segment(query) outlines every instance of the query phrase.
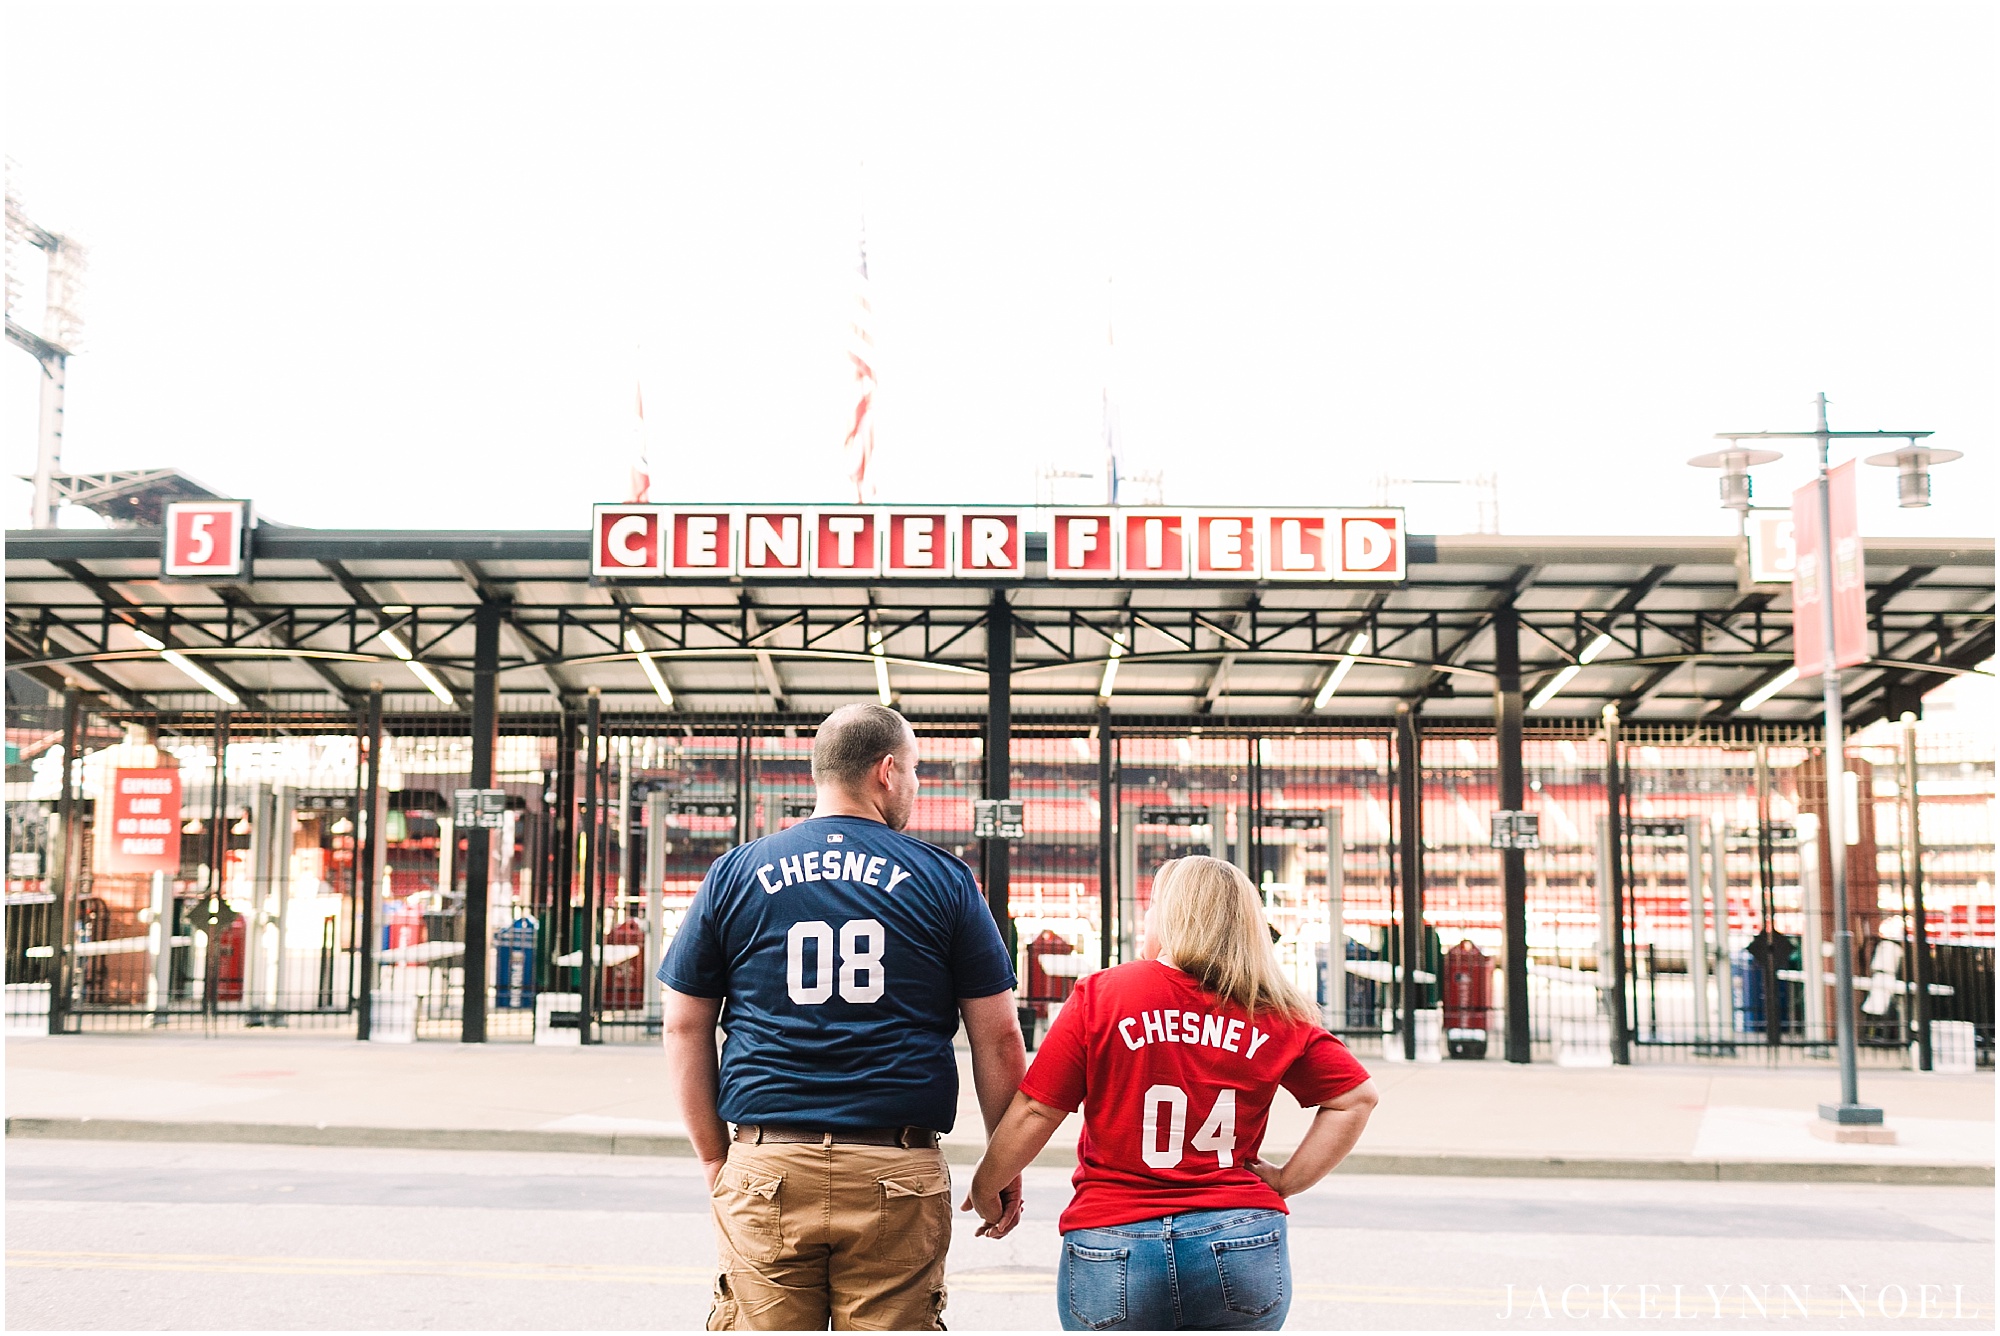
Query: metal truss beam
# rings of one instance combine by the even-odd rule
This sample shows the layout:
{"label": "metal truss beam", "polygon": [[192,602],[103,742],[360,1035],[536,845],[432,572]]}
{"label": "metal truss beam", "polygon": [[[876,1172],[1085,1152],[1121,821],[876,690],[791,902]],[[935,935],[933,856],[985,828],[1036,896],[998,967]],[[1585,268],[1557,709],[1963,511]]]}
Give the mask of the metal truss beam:
{"label": "metal truss beam", "polygon": [[[103,608],[119,610],[134,629],[143,630],[145,608],[116,589],[111,582],[90,571],[79,561],[63,559],[51,563],[76,582],[96,594]],[[217,665],[209,665],[205,669],[247,705],[260,710],[269,708],[262,695],[234,680]],[[169,610],[160,618],[158,638],[174,649],[170,632],[171,614]]]}

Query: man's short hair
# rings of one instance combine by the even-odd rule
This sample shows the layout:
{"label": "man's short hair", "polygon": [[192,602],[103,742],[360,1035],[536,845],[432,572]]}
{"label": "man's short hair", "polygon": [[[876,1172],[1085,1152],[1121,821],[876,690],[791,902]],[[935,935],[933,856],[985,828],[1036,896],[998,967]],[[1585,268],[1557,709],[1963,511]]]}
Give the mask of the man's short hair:
{"label": "man's short hair", "polygon": [[812,773],[815,783],[851,787],[861,782],[883,757],[898,751],[913,739],[909,725],[900,713],[879,704],[857,703],[841,707],[828,716],[817,731],[812,754]]}

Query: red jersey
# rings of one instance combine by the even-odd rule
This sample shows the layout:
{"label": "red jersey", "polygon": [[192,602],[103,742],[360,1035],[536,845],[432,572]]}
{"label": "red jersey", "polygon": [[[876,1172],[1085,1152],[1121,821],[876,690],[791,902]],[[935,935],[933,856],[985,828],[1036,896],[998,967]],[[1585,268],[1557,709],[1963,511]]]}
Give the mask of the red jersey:
{"label": "red jersey", "polygon": [[1060,1230],[1105,1227],[1195,1210],[1248,1208],[1286,1211],[1283,1199],[1243,1164],[1259,1151],[1272,1100],[1280,1084],[1305,1107],[1323,1104],[1365,1082],[1369,1075],[1345,1046],[1321,1027],[1263,1010],[1253,1021],[1239,1005],[1215,998],[1189,975],[1155,961],[1139,961],[1085,976],[1061,1010],[1020,1087],[1031,1099],[1068,1113],[1084,1107],[1074,1198],[1059,1220]]}

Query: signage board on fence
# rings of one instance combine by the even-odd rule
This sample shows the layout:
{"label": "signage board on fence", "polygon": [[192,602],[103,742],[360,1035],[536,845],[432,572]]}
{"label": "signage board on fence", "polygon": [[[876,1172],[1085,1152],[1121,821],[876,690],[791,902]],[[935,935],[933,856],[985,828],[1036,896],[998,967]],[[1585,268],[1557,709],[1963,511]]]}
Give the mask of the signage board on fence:
{"label": "signage board on fence", "polygon": [[811,817],[817,808],[817,800],[802,800],[788,799],[783,802],[782,811],[784,819],[806,819]]}
{"label": "signage board on fence", "polygon": [[1324,813],[1316,811],[1267,811],[1261,814],[1260,821],[1263,828],[1272,829],[1302,830],[1321,829],[1325,824]]}
{"label": "signage board on fence", "polygon": [[[642,503],[605,503],[593,507],[591,573],[597,579],[696,578],[1016,579],[1028,575],[1027,546],[1033,512],[1005,508],[856,506],[836,508],[720,507],[685,509]],[[1046,572],[1049,578],[1076,581],[1187,579],[1260,581],[1397,582],[1407,578],[1406,518],[1398,508],[1189,510],[1156,508],[1060,509],[1045,512]]]}
{"label": "signage board on fence", "polygon": [[1211,808],[1200,806],[1142,806],[1139,812],[1139,824],[1155,826],[1207,826],[1213,819]]}
{"label": "signage board on fence", "polygon": [[179,870],[181,850],[181,775],[178,769],[117,769],[113,773],[108,836],[99,849],[97,866],[101,871],[113,873],[175,873]]}
{"label": "signage board on fence", "polygon": [[466,789],[453,790],[453,820],[455,828],[461,831],[473,829],[502,829],[507,803],[507,793],[500,789]]}
{"label": "signage board on fence", "polygon": [[1024,804],[1021,800],[974,799],[973,804],[973,836],[977,839],[1018,839],[1025,837]]}
{"label": "signage board on fence", "polygon": [[737,803],[732,800],[675,799],[669,801],[668,810],[671,815],[734,819],[737,813]]}
{"label": "signage board on fence", "polygon": [[304,812],[347,812],[353,809],[356,795],[351,791],[331,790],[306,790],[297,794],[294,801],[294,810]]}
{"label": "signage board on fence", "polygon": [[1630,834],[1638,838],[1683,838],[1686,834],[1686,820],[1682,818],[1649,818],[1630,820],[1628,827]]}
{"label": "signage board on fence", "polygon": [[1514,810],[1496,810],[1491,815],[1490,847],[1497,849],[1529,850],[1539,848],[1539,813]]}
{"label": "signage board on fence", "polygon": [[[1772,842],[1791,842],[1797,840],[1797,831],[1795,826],[1788,822],[1771,822],[1766,825]],[[1759,838],[1759,828],[1754,825],[1729,827],[1727,834],[1729,840],[1744,843],[1756,843]]]}

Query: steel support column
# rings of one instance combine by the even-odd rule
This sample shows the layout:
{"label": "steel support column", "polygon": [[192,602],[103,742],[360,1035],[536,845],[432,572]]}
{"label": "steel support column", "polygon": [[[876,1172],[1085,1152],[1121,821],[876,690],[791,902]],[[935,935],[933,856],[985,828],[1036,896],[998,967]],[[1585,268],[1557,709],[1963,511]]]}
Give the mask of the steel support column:
{"label": "steel support column", "polygon": [[1113,788],[1113,739],[1108,705],[1100,705],[1097,718],[1097,782],[1099,813],[1099,856],[1100,968],[1109,968],[1113,962],[1114,922],[1114,846],[1116,803]]}
{"label": "steel support column", "polygon": [[[462,1010],[462,1043],[483,1043],[487,1037],[490,876],[493,832],[477,825],[467,831]],[[500,635],[504,609],[496,602],[482,602],[474,613],[474,655],[471,712],[471,771],[468,784],[475,789],[492,789],[498,732],[497,676],[500,668]]]}
{"label": "steel support column", "polygon": [[578,858],[576,805],[577,799],[578,720],[567,708],[559,714],[555,780],[556,799],[550,858],[550,894],[548,908],[547,948],[541,957],[544,991],[558,991],[553,963],[554,957],[567,953],[573,931],[576,898],[575,879]]}
{"label": "steel support column", "polygon": [[[984,797],[997,800],[1010,798],[1011,760],[1011,681],[1014,641],[1013,615],[1003,590],[993,591],[987,619],[988,716],[984,744]],[[1010,841],[997,837],[984,840],[983,857],[987,903],[1011,957],[1016,945],[1010,910]]]}
{"label": "steel support column", "polygon": [[1397,705],[1397,750],[1399,865],[1401,888],[1401,961],[1397,994],[1400,1007],[1401,1041],[1405,1060],[1416,1060],[1414,1019],[1418,997],[1417,974],[1423,962],[1422,902],[1421,771],[1420,736],[1416,715],[1406,701]]}
{"label": "steel support column", "polygon": [[1630,1065],[1626,959],[1625,826],[1620,753],[1620,721],[1616,705],[1607,705],[1603,712],[1605,751],[1604,786],[1606,798],[1609,847],[1605,861],[1611,880],[1610,904],[1613,920],[1610,937],[1613,947],[1610,964],[1611,985],[1609,1002],[1613,1064]]}
{"label": "steel support column", "polygon": [[1931,967],[1924,893],[1917,754],[1916,716],[1907,712],[1902,715],[1904,789],[1907,811],[1908,872],[1911,892],[1911,920],[1908,938],[1912,953],[1910,974],[1911,1000],[1910,1014],[1917,1050],[1917,1066],[1919,1071],[1932,1071],[1933,1063],[1930,987]]}
{"label": "steel support column", "polygon": [[583,812],[579,825],[583,841],[581,868],[583,891],[577,946],[579,954],[579,1043],[594,1043],[593,1020],[596,930],[598,907],[598,870],[602,862],[599,810],[599,760],[601,729],[601,696],[598,688],[591,687],[587,700],[585,732]]}
{"label": "steel support column", "polygon": [[[1511,603],[1496,610],[1493,625],[1497,679],[1494,701],[1499,806],[1506,811],[1523,810],[1525,793],[1523,766],[1523,714],[1518,613]],[[1531,1032],[1529,1002],[1525,850],[1510,847],[1502,851],[1504,979],[1505,1017],[1504,1056],[1509,1063],[1528,1063],[1531,1059]]]}
{"label": "steel support column", "polygon": [[1254,735],[1248,739],[1247,772],[1247,798],[1243,822],[1238,831],[1239,862],[1262,897],[1268,899],[1268,893],[1264,888],[1263,863],[1263,786],[1261,737]]}
{"label": "steel support column", "polygon": [[382,684],[378,681],[370,683],[366,720],[365,782],[363,788],[363,809],[355,814],[358,855],[356,862],[357,905],[355,909],[360,925],[356,990],[357,1040],[366,1041],[371,1038],[375,963],[376,905],[379,877],[377,866],[381,851],[378,818],[381,804]]}
{"label": "steel support column", "polygon": [[[211,776],[211,818],[209,832],[209,895],[218,899],[222,896],[224,869],[228,850],[226,753],[231,730],[230,711],[219,707],[214,716],[212,739],[213,770]],[[210,942],[208,954],[215,954],[216,943]]]}
{"label": "steel support column", "polygon": [[[214,763],[211,779],[210,873],[208,895],[218,916],[226,910],[225,875],[229,843],[227,796],[228,786],[226,755],[231,733],[231,715],[228,709],[220,708],[215,712],[212,748]],[[218,1009],[221,956],[225,931],[218,920],[204,934],[201,1011],[212,1018]],[[167,926],[162,933],[162,953],[170,952],[172,939],[171,918],[174,902],[170,893],[162,911],[167,914]]]}
{"label": "steel support column", "polygon": [[59,847],[46,851],[54,885],[53,920],[54,967],[50,974],[49,1034],[64,1034],[73,985],[74,961],[74,868],[81,845],[74,837],[76,756],[81,730],[81,691],[72,683],[64,689],[62,781],[58,809]]}
{"label": "steel support column", "polygon": [[747,843],[753,837],[752,806],[752,786],[750,776],[752,749],[750,731],[747,724],[739,723],[737,727],[735,793],[735,844]]}

